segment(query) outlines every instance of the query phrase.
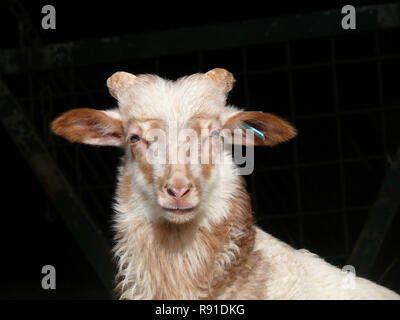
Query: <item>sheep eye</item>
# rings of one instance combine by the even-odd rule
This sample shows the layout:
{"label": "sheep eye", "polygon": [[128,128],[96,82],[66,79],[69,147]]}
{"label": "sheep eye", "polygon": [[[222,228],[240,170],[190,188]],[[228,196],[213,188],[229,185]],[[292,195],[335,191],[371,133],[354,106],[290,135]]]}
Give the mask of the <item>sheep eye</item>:
{"label": "sheep eye", "polygon": [[211,136],[217,138],[218,138],[220,134],[219,131],[215,130],[211,132]]}
{"label": "sheep eye", "polygon": [[140,139],[141,138],[137,135],[132,135],[130,138],[130,142],[133,143],[137,143]]}

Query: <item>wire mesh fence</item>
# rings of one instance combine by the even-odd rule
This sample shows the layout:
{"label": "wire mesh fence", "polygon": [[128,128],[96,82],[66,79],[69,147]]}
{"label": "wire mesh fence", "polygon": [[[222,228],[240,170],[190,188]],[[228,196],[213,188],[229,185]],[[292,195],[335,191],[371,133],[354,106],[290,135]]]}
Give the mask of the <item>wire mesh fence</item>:
{"label": "wire mesh fence", "polygon": [[[110,231],[111,207],[120,152],[112,148],[98,148],[70,144],[52,135],[49,129],[50,121],[62,112],[78,107],[110,108],[116,104],[106,90],[105,81],[114,71],[123,70],[134,73],[156,73],[171,79],[195,72],[203,72],[216,67],[222,67],[232,71],[238,82],[229,97],[229,103],[252,110],[270,112],[288,119],[297,127],[299,134],[294,141],[272,148],[256,148],[255,172],[246,179],[251,193],[256,220],[261,227],[297,248],[306,248],[324,257],[332,263],[343,265],[351,252],[366,217],[384,177],[386,167],[398,146],[400,134],[400,94],[396,84],[391,80],[400,72],[400,46],[398,41],[400,29],[388,29],[309,39],[245,46],[221,50],[212,50],[152,58],[131,60],[77,67],[71,66],[54,70],[31,72],[4,76],[6,82],[33,122],[52,155],[75,188],[76,192],[105,230]],[[51,215],[52,208],[47,199],[43,199]]]}

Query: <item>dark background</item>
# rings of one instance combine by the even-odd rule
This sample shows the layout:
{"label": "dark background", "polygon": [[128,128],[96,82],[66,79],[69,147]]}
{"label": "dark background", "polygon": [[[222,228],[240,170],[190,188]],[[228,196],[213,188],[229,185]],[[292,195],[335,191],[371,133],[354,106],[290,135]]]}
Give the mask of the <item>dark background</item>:
{"label": "dark background", "polygon": [[[274,113],[292,121],[300,132],[296,140],[277,147],[256,150],[256,169],[252,177],[246,177],[258,223],[265,230],[297,248],[306,248],[341,268],[346,264],[375,201],[400,141],[400,97],[398,76],[400,69],[400,28],[363,31],[304,40],[282,41],[216,50],[211,48],[197,52],[120,61],[76,67],[72,66],[40,71],[29,70],[21,73],[0,75],[25,112],[57,164],[110,242],[112,238],[111,222],[112,212],[110,208],[115,186],[116,168],[120,154],[116,149],[72,145],[52,135],[48,126],[52,119],[66,110],[77,107],[109,108],[116,104],[105,89],[105,81],[114,71],[123,70],[135,73],[155,73],[172,79],[195,72],[204,72],[215,67],[223,67],[233,72],[238,82],[229,97],[229,102],[236,105]],[[108,298],[109,294],[97,276],[35,175],[6,131],[0,125],[2,154],[2,191],[1,230],[0,299],[73,299]],[[191,29],[205,25],[308,13],[313,11],[336,10],[349,3],[329,1],[269,1],[258,5],[244,2],[217,7],[213,4],[185,2],[182,6],[167,4],[141,4],[122,2],[90,3],[67,1],[2,1],[0,13],[1,35],[0,49],[38,47],[48,44],[176,29],[184,27]],[[395,290],[400,291],[400,226],[398,212],[386,233],[376,261],[366,276]],[[54,4],[57,14],[57,30],[41,30],[41,7],[46,4]],[[46,264],[55,265],[57,272],[57,289],[45,291],[41,287],[41,267]],[[390,1],[352,1],[355,6],[384,4]],[[10,8],[9,3],[19,8],[18,13]]]}

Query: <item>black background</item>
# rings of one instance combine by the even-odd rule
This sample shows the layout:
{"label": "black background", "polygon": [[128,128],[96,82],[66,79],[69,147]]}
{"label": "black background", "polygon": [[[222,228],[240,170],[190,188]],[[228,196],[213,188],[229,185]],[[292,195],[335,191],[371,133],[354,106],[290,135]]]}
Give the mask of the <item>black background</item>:
{"label": "black background", "polygon": [[[0,219],[1,232],[0,299],[65,299],[109,298],[108,294],[91,268],[34,175],[5,131],[1,126],[2,209]],[[59,1],[21,1],[29,16],[41,42],[45,44],[205,25],[339,8],[348,3],[335,1],[282,1],[210,3],[192,1],[181,4],[116,1],[109,2]],[[352,157],[358,147],[364,156],[382,154],[386,151],[393,155],[400,137],[398,128],[399,110],[387,115],[387,125],[391,127],[387,150],[383,150],[381,142],[370,129],[376,125],[376,116],[367,114],[349,116],[342,120],[342,134],[353,137],[343,144],[342,151],[345,157]],[[257,209],[261,212],[282,215],[297,212],[295,183],[291,170],[283,170],[258,174],[253,186],[249,180],[252,195],[257,199]],[[305,167],[300,170],[301,189],[306,191],[302,202],[304,211],[336,208],[340,200],[341,185],[338,179],[339,166],[333,164],[327,168]],[[327,160],[337,157],[336,151],[329,146],[336,145],[335,124],[328,117],[316,121],[305,118],[296,122],[300,134],[298,138],[299,162]],[[338,78],[341,84],[338,95],[343,98],[342,110],[351,110],[356,106],[367,109],[379,102],[374,92],[378,84],[369,71],[374,65],[366,63],[338,68]],[[385,161],[370,161],[367,166],[372,173],[367,175],[357,163],[346,163],[348,205],[360,206],[373,204],[387,167]],[[310,215],[304,219],[305,247],[323,256],[332,256],[342,246],[343,234],[334,215]],[[294,81],[299,84],[295,89],[297,115],[311,115],[319,112],[320,108],[333,108],[329,105],[321,106],[319,101],[333,101],[332,93],[319,80],[328,77],[325,67],[308,72],[299,72],[294,75]],[[400,290],[399,236],[398,214],[385,241],[381,254],[370,278],[376,280],[391,266],[382,283],[396,290]],[[289,116],[285,101],[287,94],[279,89],[277,83],[285,80],[285,75],[279,73],[273,76],[255,76],[249,80],[250,99],[251,105],[262,105],[265,100],[264,88],[271,88],[268,101],[276,113],[284,117]],[[0,11],[1,49],[20,47],[18,21],[3,0]],[[295,43],[296,53],[293,62],[318,62],[330,58],[326,38],[313,41]],[[343,37],[338,40],[337,53],[345,58],[368,56],[373,49],[369,45],[369,33],[350,38]],[[171,78],[197,71],[190,54],[178,58],[171,57],[161,58],[161,75]],[[292,216],[262,227],[295,246],[299,246],[297,222]],[[260,47],[248,49],[248,66],[256,70],[260,64],[264,67],[278,67],[283,50],[278,44],[267,48],[276,59],[269,66]],[[398,60],[385,64],[388,105],[399,105],[398,75],[399,65]],[[271,166],[292,161],[291,144],[286,144],[277,151],[256,150],[256,162],[268,157]],[[114,182],[119,151],[88,148],[86,157],[96,159],[100,152],[108,168],[109,181]],[[97,65],[80,71],[88,87],[104,87],[106,74],[115,67],[98,66],[102,77],[96,75]],[[350,243],[354,245],[369,210],[360,209],[349,216]],[[40,25],[42,17],[41,9],[44,4],[54,4],[57,14],[57,30],[41,30]],[[41,267],[47,264],[55,265],[57,272],[57,289],[46,291],[41,288]],[[235,57],[236,52],[227,50],[221,59],[209,57],[209,66],[226,67],[234,73],[240,68]],[[110,218],[112,214],[109,209],[113,194],[111,186],[108,196],[97,200],[109,213],[98,221],[111,236]],[[19,77],[3,77],[16,96],[22,95],[26,85],[23,74]],[[87,107],[86,101],[77,99],[77,105],[70,105],[70,100],[60,98],[51,117],[74,107]],[[384,34],[388,50],[396,50],[399,32]],[[240,78],[230,97],[231,103],[243,103]],[[68,178],[76,168],[72,168],[62,159],[58,159]],[[154,67],[148,61],[139,61],[140,68],[152,74]],[[354,6],[385,3],[390,1],[352,1]],[[340,267],[345,263],[344,257],[327,259]],[[113,104],[105,89],[101,102]],[[47,73],[36,76],[33,81],[46,81]],[[223,60],[227,66],[213,64]],[[130,70],[135,71],[131,64]]]}

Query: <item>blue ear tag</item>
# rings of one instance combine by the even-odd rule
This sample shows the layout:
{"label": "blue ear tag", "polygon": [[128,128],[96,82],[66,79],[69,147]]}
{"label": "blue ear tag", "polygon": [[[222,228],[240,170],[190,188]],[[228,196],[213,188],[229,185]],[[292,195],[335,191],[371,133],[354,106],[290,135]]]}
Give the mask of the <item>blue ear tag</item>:
{"label": "blue ear tag", "polygon": [[241,124],[247,129],[249,129],[253,131],[253,132],[256,136],[264,141],[265,141],[265,135],[261,132],[248,124],[244,122]]}

